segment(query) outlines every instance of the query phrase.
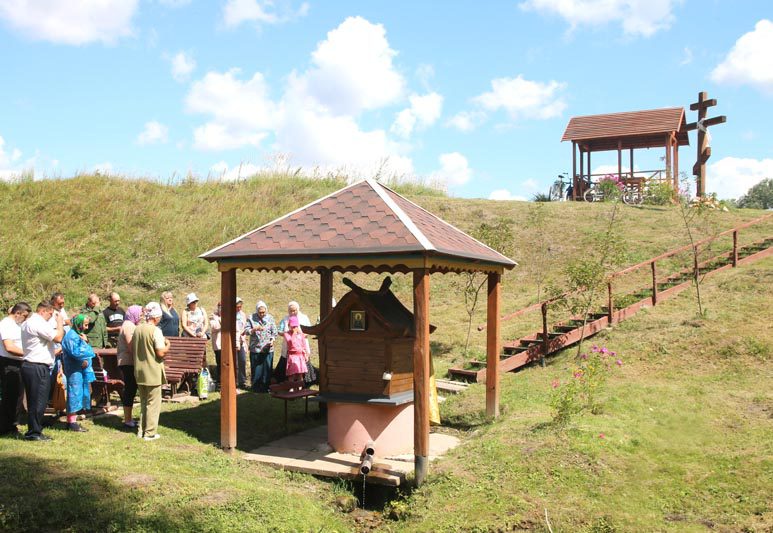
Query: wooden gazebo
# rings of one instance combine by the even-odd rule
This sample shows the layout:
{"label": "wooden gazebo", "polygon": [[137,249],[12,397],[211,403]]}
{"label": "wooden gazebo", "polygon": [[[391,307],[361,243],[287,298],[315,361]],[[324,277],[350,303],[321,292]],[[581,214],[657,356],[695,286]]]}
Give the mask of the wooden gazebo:
{"label": "wooden gazebo", "polygon": [[[430,351],[429,292],[430,274],[438,272],[482,272],[488,275],[486,413],[495,418],[499,413],[499,379],[501,274],[516,265],[513,261],[469,236],[376,181],[364,180],[346,187],[201,255],[207,261],[216,262],[221,273],[221,302],[234,302],[236,295],[236,271],[243,270],[286,272],[316,272],[320,274],[320,316],[324,319],[332,310],[333,272],[413,273],[413,310],[415,331],[413,349],[414,413],[414,448],[416,483],[421,484],[426,476],[429,447],[429,393]],[[221,447],[228,452],[236,448],[236,394],[233,371],[235,347],[235,319],[233,306],[224,305],[222,310],[221,431]]]}
{"label": "wooden gazebo", "polygon": [[[616,150],[618,157],[618,176],[621,180],[634,179],[634,150],[642,148],[665,148],[665,179],[673,184],[674,190],[678,189],[679,162],[678,155],[678,147],[689,145],[684,108],[680,107],[575,117],[571,118],[562,137],[562,141],[572,141],[572,171],[573,199],[581,199],[584,189],[591,184],[591,153]],[[623,172],[622,153],[625,149],[629,151],[629,172]],[[577,163],[577,154],[579,148],[579,170]]]}

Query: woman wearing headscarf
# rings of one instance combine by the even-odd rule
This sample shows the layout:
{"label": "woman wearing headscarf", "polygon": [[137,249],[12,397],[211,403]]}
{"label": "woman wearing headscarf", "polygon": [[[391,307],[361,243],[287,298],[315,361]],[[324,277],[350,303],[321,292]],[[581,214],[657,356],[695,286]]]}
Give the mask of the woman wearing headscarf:
{"label": "woman wearing headscarf", "polygon": [[89,343],[86,334],[90,326],[90,318],[84,314],[78,314],[71,320],[71,327],[62,340],[63,366],[67,381],[67,429],[76,432],[84,432],[88,431],[77,423],[77,413],[81,410],[87,410],[91,408],[91,398],[90,383],[96,380],[92,366],[92,360],[96,355]]}
{"label": "woman wearing headscarf", "polygon": [[[288,314],[283,318],[278,327],[278,333],[282,335],[290,330],[289,323],[290,316],[297,316],[299,321],[299,326],[312,326],[308,316],[301,312],[298,302],[291,300],[288,304]],[[274,377],[277,383],[284,382],[287,378],[286,372],[287,362],[287,353],[288,345],[285,340],[282,347],[281,356],[274,371]],[[311,354],[308,338],[305,338],[306,348],[306,353]]]}
{"label": "woman wearing headscarf", "polygon": [[249,334],[249,343],[252,383],[252,391],[262,393],[268,392],[273,367],[274,345],[274,340],[277,335],[277,328],[273,318],[267,311],[267,305],[262,301],[257,301],[256,312],[247,319],[247,326],[245,331]]}
{"label": "woman wearing headscarf", "polygon": [[124,386],[122,397],[122,401],[124,417],[123,427],[127,429],[136,429],[137,425],[132,415],[134,401],[137,391],[137,385],[134,370],[134,364],[133,353],[131,344],[134,332],[140,321],[143,311],[142,305],[131,305],[127,310],[118,336],[117,351],[117,361],[123,376]]}

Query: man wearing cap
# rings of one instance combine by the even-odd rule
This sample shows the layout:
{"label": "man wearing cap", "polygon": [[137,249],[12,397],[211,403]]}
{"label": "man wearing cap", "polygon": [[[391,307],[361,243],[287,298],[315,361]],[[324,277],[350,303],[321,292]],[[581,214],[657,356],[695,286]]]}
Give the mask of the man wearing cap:
{"label": "man wearing cap", "polygon": [[135,330],[132,339],[132,348],[134,359],[134,370],[140,398],[140,422],[138,436],[146,441],[157,440],[160,436],[157,432],[161,403],[161,387],[166,382],[165,377],[163,360],[169,349],[170,343],[163,335],[161,330],[157,327],[162,315],[160,304],[156,302],[150,302],[144,307],[146,322],[138,325]]}
{"label": "man wearing cap", "polygon": [[27,398],[28,412],[28,430],[25,436],[25,440],[36,441],[52,440],[42,433],[44,413],[48,401],[50,388],[50,370],[54,363],[55,343],[60,343],[64,335],[61,315],[57,313],[55,328],[48,322],[54,314],[54,309],[49,301],[38,304],[35,312],[21,325],[21,339],[24,356],[21,368],[21,374]]}
{"label": "man wearing cap", "polygon": [[249,345],[251,369],[252,388],[253,392],[263,393],[268,392],[273,367],[274,345],[274,340],[277,335],[277,328],[273,317],[267,313],[267,305],[262,301],[257,301],[256,312],[249,317],[246,331],[249,335]]}

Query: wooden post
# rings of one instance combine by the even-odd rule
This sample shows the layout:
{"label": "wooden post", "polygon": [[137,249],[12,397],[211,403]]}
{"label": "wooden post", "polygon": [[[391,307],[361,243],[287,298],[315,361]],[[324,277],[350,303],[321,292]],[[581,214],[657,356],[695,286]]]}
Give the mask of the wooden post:
{"label": "wooden post", "polygon": [[587,153],[587,171],[588,181],[587,179],[588,186],[590,186],[592,182],[591,158],[592,151],[591,153],[590,149],[589,149]]}
{"label": "wooden post", "polygon": [[237,443],[236,402],[235,366],[236,343],[235,331],[236,327],[235,313],[236,285],[236,269],[221,272],[221,319],[222,323],[221,342],[221,368],[220,372],[221,388],[221,435],[220,442],[222,450],[234,453]]}
{"label": "wooden post", "polygon": [[414,445],[415,467],[415,481],[417,486],[421,486],[426,476],[428,468],[429,446],[429,381],[430,377],[429,314],[429,269],[415,269],[413,273],[413,282],[415,339],[413,349],[414,407]]}
{"label": "wooden post", "polygon": [[665,158],[665,162],[666,174],[667,180],[672,180],[673,176],[671,165],[671,138],[670,134],[666,134]]}
{"label": "wooden post", "polygon": [[576,193],[578,185],[577,175],[576,170],[577,170],[576,149],[576,142],[572,140],[572,200],[576,200]]}
{"label": "wooden post", "polygon": [[653,306],[657,305],[657,287],[656,266],[655,261],[651,261],[652,281],[652,296],[651,298]]}
{"label": "wooden post", "polygon": [[618,154],[618,179],[622,181],[622,141],[618,139],[618,146],[617,150]]}
{"label": "wooden post", "polygon": [[613,324],[613,302],[612,289],[612,285],[611,281],[607,283],[608,293],[608,324],[611,325]]}
{"label": "wooden post", "polygon": [[585,188],[584,171],[584,155],[582,145],[579,145],[580,161],[580,180],[581,186],[579,190],[575,189],[574,193],[577,197],[582,198],[584,193]]}
{"label": "wooden post", "polygon": [[674,133],[673,154],[673,162],[672,160],[674,180],[678,183],[679,177],[679,144],[678,137]]}
{"label": "wooden post", "polygon": [[630,166],[630,176],[633,180],[634,176],[634,149],[630,148],[629,158]]}
{"label": "wooden post", "polygon": [[[333,309],[332,303],[333,293],[333,273],[330,269],[324,268],[319,271],[320,275],[320,320],[323,320]],[[327,385],[326,375],[327,367],[325,358],[327,354],[320,348],[319,353],[320,360],[319,363],[319,374],[320,390],[326,389]],[[327,405],[320,402],[320,406]]]}
{"label": "wooden post", "polygon": [[487,354],[486,387],[486,412],[487,416],[495,418],[499,417],[499,365],[501,348],[500,343],[500,315],[501,293],[501,274],[491,272],[488,276],[487,327]]}
{"label": "wooden post", "polygon": [[548,308],[546,302],[541,304],[542,324],[543,322],[542,340],[542,350],[541,365],[544,369],[545,365],[545,358],[548,353],[549,348],[548,343],[548,327],[547,312]]}
{"label": "wooden post", "polygon": [[738,257],[738,231],[737,229],[733,231],[733,241],[732,260],[732,264],[733,268],[737,267]]}

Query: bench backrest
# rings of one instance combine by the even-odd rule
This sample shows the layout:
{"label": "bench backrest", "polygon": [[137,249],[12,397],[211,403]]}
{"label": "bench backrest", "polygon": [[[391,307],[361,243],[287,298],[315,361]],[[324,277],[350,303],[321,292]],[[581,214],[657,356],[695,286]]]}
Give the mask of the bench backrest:
{"label": "bench backrest", "polygon": [[207,339],[187,337],[169,337],[170,344],[170,348],[164,359],[164,364],[167,369],[177,369],[197,372],[206,366],[206,353]]}

